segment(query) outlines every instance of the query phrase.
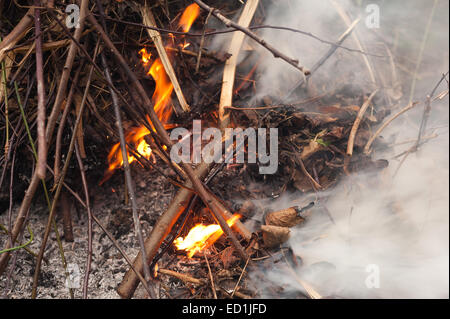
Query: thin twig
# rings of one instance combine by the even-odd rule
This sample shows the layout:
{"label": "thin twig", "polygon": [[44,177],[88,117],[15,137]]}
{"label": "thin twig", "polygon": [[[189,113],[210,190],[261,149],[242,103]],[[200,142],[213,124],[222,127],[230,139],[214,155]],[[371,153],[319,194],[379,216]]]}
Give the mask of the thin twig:
{"label": "thin twig", "polygon": [[287,56],[261,38],[247,27],[243,27],[237,23],[227,18],[217,9],[211,7],[206,4],[200,0],[194,0],[195,4],[196,3],[205,10],[209,12],[222,22],[228,27],[232,27],[244,33],[251,38],[257,42],[272,53],[275,58],[280,58],[284,60],[291,65],[302,72],[303,76],[308,75],[309,71],[304,68],[305,67],[299,65],[299,61],[291,58]]}
{"label": "thin twig", "polygon": [[245,265],[237,282],[236,283],[236,284],[231,294],[231,297],[229,298],[233,298],[237,291],[240,283],[243,277],[243,275],[244,275],[249,262],[249,260],[247,260]]}
{"label": "thin twig", "polygon": [[350,159],[353,155],[354,143],[358,129],[363,118],[374,97],[377,94],[378,90],[377,88],[369,97],[365,102],[360,109],[358,114],[355,120],[350,133],[348,142],[347,147],[346,157],[344,161],[344,170],[347,174],[348,172],[348,166]]}
{"label": "thin twig", "polygon": [[[150,26],[144,24],[133,22],[123,20],[105,16],[105,19],[113,22],[127,25],[134,26],[141,28],[153,30],[166,34],[179,35],[187,37],[202,37],[218,35],[239,32],[241,31],[233,27],[228,29],[216,31],[199,33],[185,32]],[[308,32],[293,28],[281,26],[263,25],[256,25],[254,26],[248,26],[248,29],[252,30],[269,29],[279,30],[283,31],[287,31],[304,35],[312,38],[318,41],[328,45],[337,46],[342,49],[352,52],[370,56],[381,58],[385,56],[369,53],[358,49],[354,49],[340,45],[331,41],[325,40],[309,32]],[[199,56],[193,52],[187,50],[183,52],[195,56]],[[178,49],[168,48],[170,50],[178,51]],[[94,13],[95,17],[99,15]]]}
{"label": "thin twig", "polygon": [[199,48],[197,59],[196,68],[196,73],[200,72],[199,71],[201,59],[202,56],[205,39],[205,34],[209,19],[212,13],[212,11],[209,11],[209,12],[206,19],[205,19],[202,37],[201,38]]}
{"label": "thin twig", "polygon": [[205,284],[205,281],[200,279],[198,279],[188,275],[179,273],[168,269],[158,269],[158,274],[162,274],[174,277],[183,281],[198,285],[202,285]]}

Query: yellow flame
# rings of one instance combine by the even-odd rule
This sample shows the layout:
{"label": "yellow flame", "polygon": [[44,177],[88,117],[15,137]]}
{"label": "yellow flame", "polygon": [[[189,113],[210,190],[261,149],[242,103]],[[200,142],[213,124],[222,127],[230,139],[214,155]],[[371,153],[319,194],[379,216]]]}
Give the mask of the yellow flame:
{"label": "yellow flame", "polygon": [[145,47],[138,52],[141,56],[141,60],[144,65],[144,66],[148,65],[151,59],[152,54],[149,51],[148,53]]}
{"label": "yellow flame", "polygon": [[[206,226],[202,224],[198,224],[191,229],[188,234],[185,238],[181,237],[175,239],[174,243],[178,250],[183,250],[187,252],[187,256],[191,258],[197,253],[210,246],[218,239],[223,235],[223,231],[219,225],[215,224],[210,225]],[[235,213],[226,223],[231,227],[239,220],[241,216]]]}

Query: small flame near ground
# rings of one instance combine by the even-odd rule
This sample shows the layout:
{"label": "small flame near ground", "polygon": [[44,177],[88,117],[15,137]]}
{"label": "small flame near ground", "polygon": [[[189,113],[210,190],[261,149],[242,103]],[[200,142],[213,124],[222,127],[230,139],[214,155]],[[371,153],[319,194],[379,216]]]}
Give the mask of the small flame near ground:
{"label": "small flame near ground", "polygon": [[[173,86],[165,70],[160,58],[157,58],[150,67],[148,73],[154,80],[156,84],[154,93],[152,98],[154,105],[154,109],[158,117],[166,129],[174,128],[174,124],[168,124],[173,112],[170,102],[170,98],[173,91]],[[152,150],[144,138],[151,133],[145,126],[132,128],[126,135],[126,140],[127,144],[133,145],[139,155],[149,160],[152,156]],[[98,183],[101,185],[113,175],[115,170],[123,166],[123,158],[120,143],[116,143],[111,149],[107,157],[109,166],[105,172],[103,179]],[[197,4],[192,4],[186,8],[180,19],[179,26],[184,32],[188,32],[201,11]],[[151,61],[152,54],[144,48],[138,52],[141,56],[141,61],[144,67],[147,67]],[[128,163],[136,162],[136,158],[132,155],[128,154]],[[189,44],[185,42],[181,47],[187,47]],[[151,122],[148,118],[150,124]]]}
{"label": "small flame near ground", "polygon": [[[179,237],[175,239],[174,243],[178,250],[183,250],[187,252],[188,258],[192,258],[196,253],[201,251],[209,247],[223,235],[223,231],[220,226],[216,224],[208,225],[198,224],[191,229],[186,237]],[[235,213],[231,218],[227,220],[227,224],[231,227],[239,220],[241,216]]]}

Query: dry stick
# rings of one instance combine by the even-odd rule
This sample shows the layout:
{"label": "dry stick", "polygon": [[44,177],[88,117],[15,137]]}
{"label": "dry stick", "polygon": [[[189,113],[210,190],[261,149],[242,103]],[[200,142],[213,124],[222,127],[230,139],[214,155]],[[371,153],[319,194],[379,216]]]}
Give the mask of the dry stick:
{"label": "dry stick", "polygon": [[[179,190],[169,206],[162,216],[158,220],[153,229],[150,235],[146,240],[145,245],[149,263],[154,258],[157,253],[160,246],[166,237],[171,231],[172,228],[181,215],[194,194],[186,188]],[[129,270],[125,275],[117,290],[118,294],[123,298],[131,298],[133,295],[139,283],[138,279],[133,271]],[[205,178],[212,164],[207,164],[203,162],[196,168],[195,173],[199,179]],[[247,8],[254,5],[254,0],[247,2],[243,12],[247,17],[242,21],[252,20],[254,11]],[[142,260],[139,253],[134,262],[135,269],[142,273]],[[226,128],[229,124],[229,117],[226,117],[221,120],[221,127]],[[231,40],[235,43],[232,50],[237,56],[240,50],[235,49],[236,46],[241,46],[243,43]],[[228,90],[231,90],[230,96],[232,97],[233,85],[228,83]],[[188,180],[186,184],[188,188],[192,188],[192,183]],[[224,78],[229,82],[233,82],[235,78]],[[233,37],[241,37],[241,33],[235,33]],[[222,101],[221,105],[226,105]],[[223,87],[225,86],[225,82],[223,82]]]}
{"label": "dry stick", "polygon": [[298,161],[300,166],[303,173],[310,181],[315,189],[318,190],[322,189],[322,187],[311,175],[306,168],[306,167],[301,156],[297,156]]}
{"label": "dry stick", "polygon": [[[87,80],[86,86],[83,97],[82,102],[80,106],[74,126],[68,152],[66,158],[66,160],[57,185],[55,194],[53,199],[48,221],[47,227],[44,234],[38,257],[34,274],[32,290],[32,299],[36,298],[37,294],[37,288],[39,277],[41,262],[46,246],[50,231],[51,222],[53,218],[58,200],[62,187],[62,182],[66,175],[75,146],[75,142],[77,137],[76,133],[78,130],[86,103],[87,95],[90,87],[94,68],[95,67],[91,66]],[[99,41],[98,41],[95,48],[94,59],[98,53]]]}
{"label": "dry stick", "polygon": [[[92,24],[116,58],[126,72],[132,83],[136,88],[138,92],[141,96],[148,111],[148,114],[153,125],[162,143],[166,145],[171,150],[173,143],[163,125],[156,114],[151,101],[142,85],[121,54],[114,45],[102,28],[95,19],[93,15],[89,15],[89,19]],[[196,189],[203,202],[210,208],[214,217],[230,240],[243,259],[248,258],[247,254],[229,227],[224,218],[215,198],[211,196],[195,173],[190,164],[183,163],[182,167],[193,184],[194,189]]]}
{"label": "dry stick", "polygon": [[205,284],[205,280],[195,278],[186,274],[179,273],[168,269],[158,269],[158,273],[174,277],[183,281],[183,282],[187,282],[198,285],[202,285]]}
{"label": "dry stick", "polygon": [[293,66],[297,69],[301,71],[304,76],[309,74],[309,71],[304,68],[303,66],[299,66],[299,61],[291,58],[287,56],[269,44],[263,39],[261,38],[247,27],[243,27],[240,25],[222,15],[220,11],[207,5],[203,2],[199,0],[194,0],[200,7],[207,11],[211,11],[214,16],[222,22],[228,27],[232,27],[244,33],[251,38],[257,42],[272,53],[275,58],[280,58],[284,60],[288,63]]}
{"label": "dry stick", "polygon": [[[36,8],[35,11],[35,37],[36,53],[37,95],[38,93],[37,104],[38,108],[37,115],[37,129],[38,151],[38,158],[36,166],[36,173],[40,179],[44,179],[46,172],[47,150],[47,144],[45,138],[45,121],[46,117],[45,102],[45,88],[43,72],[43,62],[42,43],[41,24],[40,9]],[[40,0],[35,0],[33,4],[37,7],[41,6]]]}
{"label": "dry stick", "polygon": [[346,155],[347,155],[344,161],[344,170],[348,175],[348,167],[350,159],[353,155],[354,143],[356,136],[356,134],[359,128],[361,122],[367,110],[370,105],[372,100],[378,91],[378,89],[376,89],[369,97],[362,106],[356,118],[349,136]]}
{"label": "dry stick", "polygon": [[397,118],[404,113],[410,110],[415,107],[418,103],[411,103],[405,107],[398,112],[386,121],[373,135],[369,140],[366,145],[364,149],[364,154],[368,156],[371,152],[371,147],[376,138],[380,135],[383,130]]}
{"label": "dry stick", "polygon": [[[83,286],[83,299],[87,299],[88,294],[88,290],[89,276],[91,267],[92,257],[92,213],[90,207],[90,202],[89,195],[87,187],[82,187],[84,188],[85,198],[88,216],[88,248],[86,260],[86,267]],[[80,171],[83,186],[87,184],[84,167],[83,163],[78,147],[77,142],[75,142],[75,148],[76,156]]]}
{"label": "dry stick", "polygon": [[[219,107],[219,117],[221,125],[221,129],[223,130],[229,125],[229,112],[226,112],[225,107],[229,107],[232,106],[233,94],[233,90],[234,86],[236,69],[239,55],[245,36],[242,32],[234,34],[228,52],[231,56],[226,62],[223,75],[221,97]],[[251,22],[258,6],[260,0],[249,0],[244,8],[239,20],[238,23],[242,28],[247,28]],[[212,12],[213,8],[209,8],[210,12]]]}
{"label": "dry stick", "polygon": [[[190,108],[185,98],[179,83],[175,72],[171,63],[160,34],[158,31],[147,29],[148,34],[155,44],[157,50],[165,70],[170,79],[171,83],[173,84],[174,90],[182,108],[185,112],[189,112]],[[146,3],[140,7],[140,9],[144,24],[149,26],[156,27],[156,22],[152,12]]]}
{"label": "dry stick", "polygon": [[67,193],[63,191],[61,195],[60,204],[61,202],[61,211],[62,215],[63,227],[64,238],[66,242],[74,242],[74,238],[72,221],[72,217],[70,209],[70,204],[68,200],[68,195]]}
{"label": "dry stick", "polygon": [[[76,52],[76,45],[72,41],[69,51],[59,85],[57,94],[51,115],[49,117],[46,129],[46,137],[47,143],[51,143],[51,138],[58,116],[59,116],[61,104],[64,98],[68,79],[72,67]],[[40,181],[40,179],[34,172],[18,212],[14,226],[11,232],[11,236],[15,242],[15,240],[22,228],[25,217]],[[20,39],[22,32],[27,30],[32,20],[27,14],[21,21],[17,27],[10,33],[0,45],[0,61],[2,58],[2,50],[7,43]],[[82,0],[80,15],[80,28],[76,29],[75,34],[75,38],[80,38],[82,31],[87,9],[88,0]],[[7,252],[0,256],[0,275],[4,272],[11,254]],[[12,34],[12,39],[7,40]],[[33,11],[29,11],[29,13],[33,13]]]}

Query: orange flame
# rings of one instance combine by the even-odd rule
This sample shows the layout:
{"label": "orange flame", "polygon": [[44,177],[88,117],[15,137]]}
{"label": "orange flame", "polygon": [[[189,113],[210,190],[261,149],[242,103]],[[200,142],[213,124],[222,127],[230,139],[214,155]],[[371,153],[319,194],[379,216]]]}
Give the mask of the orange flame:
{"label": "orange flame", "polygon": [[186,8],[182,15],[180,19],[179,24],[182,28],[183,32],[188,32],[199,15],[200,11],[200,7],[195,3],[193,3]]}
{"label": "orange flame", "polygon": [[[204,249],[209,247],[223,235],[223,231],[219,225],[215,224],[210,225],[206,226],[202,224],[198,224],[191,229],[188,234],[185,238],[181,237],[175,239],[174,243],[178,250],[185,250],[188,254],[188,258],[192,258],[196,253]],[[239,220],[241,216],[235,213],[226,223],[231,227]]]}
{"label": "orange flame", "polygon": [[[173,91],[173,86],[165,70],[160,57],[154,61],[147,73],[152,76],[156,84],[154,93],[152,98],[154,105],[154,109],[158,117],[166,129],[172,128],[175,126],[168,123],[173,112],[170,106],[170,98]],[[142,126],[137,128],[133,128],[126,136],[126,142],[134,146],[139,155],[148,159],[152,156],[152,150],[143,137],[150,134],[149,130],[146,127]],[[108,156],[108,160],[109,166],[100,184],[101,185],[112,176],[115,170],[123,166],[123,160],[120,143],[116,143],[112,148]],[[184,32],[188,32],[201,11],[197,4],[192,4],[186,8],[182,15],[179,24],[182,28]],[[138,52],[141,56],[141,61],[145,67],[151,62],[152,54],[144,48]],[[133,155],[128,155],[129,164],[137,160]],[[184,46],[187,47],[189,44],[185,42]]]}
{"label": "orange flame", "polygon": [[170,97],[173,91],[173,85],[168,77],[166,73],[163,65],[159,57],[153,64],[150,69],[148,73],[152,76],[156,83],[155,91],[153,95],[154,109],[158,117],[163,124],[167,123],[170,118],[172,114],[172,108],[167,107],[170,101]]}
{"label": "orange flame", "polygon": [[[167,75],[160,59],[158,58],[152,65],[148,73],[152,76],[156,83],[155,90],[153,96],[154,108],[157,115],[166,128],[171,128],[173,125],[168,124],[173,111],[169,104],[171,94],[173,90],[173,86]],[[152,149],[145,140],[144,137],[150,134],[149,130],[144,126],[134,128],[125,135],[126,143],[134,146],[138,154],[149,160],[152,155]],[[115,170],[123,166],[123,158],[119,142],[112,147],[108,157],[109,166],[100,184],[102,184],[112,176]],[[142,57],[142,61],[144,64],[149,62],[147,52],[141,50]],[[128,161],[130,164],[137,159],[132,155],[128,154]]]}

